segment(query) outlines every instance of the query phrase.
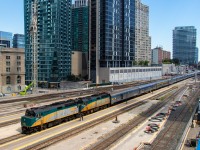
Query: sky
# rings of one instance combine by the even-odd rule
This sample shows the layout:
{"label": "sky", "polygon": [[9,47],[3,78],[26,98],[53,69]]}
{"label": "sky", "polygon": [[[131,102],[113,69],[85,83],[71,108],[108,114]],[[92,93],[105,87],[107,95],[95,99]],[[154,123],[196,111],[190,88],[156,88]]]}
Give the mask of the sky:
{"label": "sky", "polygon": [[[195,26],[197,30],[197,46],[200,50],[200,16],[199,18],[200,10],[199,8],[200,4],[200,0],[141,0],[143,4],[149,5],[149,25],[150,35],[152,39],[151,48],[155,48],[157,46],[162,46],[164,50],[172,51],[172,30],[177,26]],[[0,0],[0,31],[6,31],[14,33],[24,33],[24,27],[23,4],[23,0]],[[199,55],[200,56],[200,52]]]}

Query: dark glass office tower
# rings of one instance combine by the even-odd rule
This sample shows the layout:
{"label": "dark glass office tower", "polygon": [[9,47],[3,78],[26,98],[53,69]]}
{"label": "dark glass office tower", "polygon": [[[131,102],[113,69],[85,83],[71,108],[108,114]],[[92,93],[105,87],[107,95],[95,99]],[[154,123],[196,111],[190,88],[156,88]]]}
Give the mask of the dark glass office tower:
{"label": "dark glass office tower", "polygon": [[89,6],[86,5],[82,6],[77,6],[74,5],[73,9],[72,7],[72,30],[71,34],[72,44],[72,51],[80,51],[84,53],[88,52],[89,48]]}
{"label": "dark glass office tower", "polygon": [[181,27],[175,27],[175,29],[173,31],[173,58],[175,58],[179,59],[181,65],[182,64],[186,64],[190,65],[195,64],[197,63],[196,56],[196,28],[193,26],[185,26]]}
{"label": "dark glass office tower", "polygon": [[[37,35],[38,33],[38,82],[59,82],[66,79],[71,73],[71,4],[71,0],[38,0],[37,9],[38,25],[37,23],[38,30]],[[26,67],[26,81],[32,81],[32,49],[30,32],[31,18],[31,6],[32,0],[24,0],[25,35],[25,45]]]}
{"label": "dark glass office tower", "polygon": [[12,33],[3,31],[0,31],[0,46],[5,47],[11,48],[12,46]]}
{"label": "dark glass office tower", "polygon": [[14,34],[13,39],[13,48],[25,48],[25,39],[23,34]]}
{"label": "dark glass office tower", "polygon": [[[135,0],[91,0],[90,7],[91,5],[90,14],[90,38],[91,68],[91,78],[94,78],[96,74],[95,72],[96,68],[96,59],[100,60],[99,61],[99,67],[128,67],[132,66],[132,61],[134,60],[135,44]],[[98,52],[96,51],[96,33],[97,29],[99,34],[98,37]],[[97,27],[96,22],[98,18],[99,25]],[[96,15],[98,9],[99,11],[99,16]],[[96,58],[97,52],[98,54],[98,58]]]}

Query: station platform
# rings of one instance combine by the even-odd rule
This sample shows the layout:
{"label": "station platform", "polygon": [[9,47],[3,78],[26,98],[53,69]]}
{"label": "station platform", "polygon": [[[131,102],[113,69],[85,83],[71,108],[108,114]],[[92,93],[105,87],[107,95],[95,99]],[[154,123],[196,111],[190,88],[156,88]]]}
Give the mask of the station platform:
{"label": "station platform", "polygon": [[187,142],[189,145],[189,140],[190,142],[192,138],[193,141],[196,141],[196,139],[200,131],[200,125],[196,124],[195,126],[194,124],[194,128],[190,127],[187,133],[187,136],[185,140],[182,148],[180,149],[183,150],[193,150],[196,148],[194,147],[189,147],[191,146],[187,145]]}

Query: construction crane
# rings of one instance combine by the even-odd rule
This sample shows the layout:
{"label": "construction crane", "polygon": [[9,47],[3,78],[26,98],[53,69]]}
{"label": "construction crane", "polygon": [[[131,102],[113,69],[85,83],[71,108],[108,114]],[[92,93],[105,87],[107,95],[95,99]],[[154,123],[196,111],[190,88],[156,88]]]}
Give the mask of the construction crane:
{"label": "construction crane", "polygon": [[38,43],[37,36],[37,0],[33,0],[32,3],[31,20],[30,33],[31,37],[32,53],[32,72],[33,88],[33,93],[37,93],[38,91],[38,45],[37,41]]}

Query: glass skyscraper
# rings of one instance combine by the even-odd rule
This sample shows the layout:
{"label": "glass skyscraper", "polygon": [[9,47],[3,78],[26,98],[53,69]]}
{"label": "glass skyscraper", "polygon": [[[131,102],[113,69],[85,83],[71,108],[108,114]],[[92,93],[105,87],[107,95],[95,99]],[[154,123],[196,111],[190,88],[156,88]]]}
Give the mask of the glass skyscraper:
{"label": "glass skyscraper", "polygon": [[99,30],[100,41],[99,45],[100,49],[100,56],[99,54],[100,60],[100,67],[128,67],[132,66],[132,61],[134,58],[134,36],[135,30],[134,32],[135,27],[134,6],[135,2],[132,0],[117,0],[113,1],[107,0],[100,0],[99,8],[100,14],[100,19],[99,17],[100,23],[100,32]]}
{"label": "glass skyscraper", "polygon": [[25,48],[25,39],[23,34],[14,34],[13,39],[13,48]]}
{"label": "glass skyscraper", "polygon": [[[71,73],[71,4],[72,4],[71,0],[38,0],[37,9],[37,23],[38,33],[37,31],[38,39],[38,82],[59,82],[66,79]],[[33,61],[32,54],[32,48],[30,32],[31,18],[32,0],[24,0],[25,35],[25,45],[26,67],[26,81],[28,82],[32,81],[32,65]]]}
{"label": "glass skyscraper", "polygon": [[12,33],[3,31],[0,31],[0,46],[5,47],[11,48],[12,46]]}
{"label": "glass skyscraper", "polygon": [[[91,19],[90,26],[90,49],[91,67],[90,65],[91,73],[91,78],[94,78],[95,74],[96,66],[96,54],[98,53],[99,66],[102,67],[128,67],[132,66],[132,61],[134,60],[135,44],[135,0],[91,0],[91,8],[90,15]],[[96,31],[99,30],[98,41],[98,52],[96,50]],[[99,26],[96,25],[96,19],[99,19]],[[97,8],[99,12],[98,18],[96,18]],[[97,6],[97,2],[99,2],[98,4]]]}
{"label": "glass skyscraper", "polygon": [[187,65],[197,64],[198,60],[195,54],[199,52],[196,52],[196,28],[193,26],[183,26],[181,27],[175,27],[175,29],[173,31],[173,58],[179,59],[181,65],[182,64],[189,64]]}

